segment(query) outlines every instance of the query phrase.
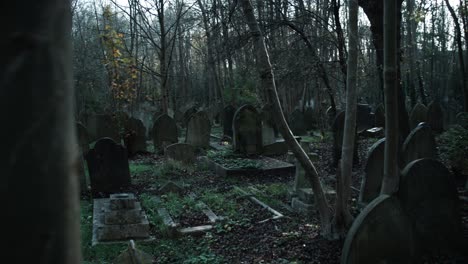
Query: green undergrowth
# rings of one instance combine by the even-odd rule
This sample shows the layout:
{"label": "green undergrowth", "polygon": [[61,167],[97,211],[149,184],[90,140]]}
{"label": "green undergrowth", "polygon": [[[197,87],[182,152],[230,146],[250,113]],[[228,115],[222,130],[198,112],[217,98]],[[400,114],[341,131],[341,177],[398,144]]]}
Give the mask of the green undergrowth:
{"label": "green undergrowth", "polygon": [[246,157],[243,155],[236,153],[231,149],[224,149],[226,150],[215,151],[211,150],[207,152],[207,157],[217,163],[226,168],[231,169],[260,169],[263,165],[261,161],[262,160],[258,160]]}

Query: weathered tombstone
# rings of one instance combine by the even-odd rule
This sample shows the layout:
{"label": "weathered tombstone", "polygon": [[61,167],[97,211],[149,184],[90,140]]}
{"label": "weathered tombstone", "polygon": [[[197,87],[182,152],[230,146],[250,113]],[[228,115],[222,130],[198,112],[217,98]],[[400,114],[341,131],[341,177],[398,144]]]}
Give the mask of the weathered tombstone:
{"label": "weathered tombstone", "polygon": [[370,128],[374,127],[374,121],[375,117],[371,114],[371,107],[367,104],[357,104],[356,113],[356,125],[358,133]]}
{"label": "weathered tombstone", "polygon": [[407,164],[414,160],[422,158],[436,158],[437,156],[436,143],[432,131],[430,127],[427,123],[420,123],[417,127],[413,129],[406,139],[403,144],[403,156],[405,164]]}
{"label": "weathered tombstone", "polygon": [[420,159],[412,162],[405,167],[402,173],[399,185],[398,197],[404,210],[410,218],[414,228],[416,243],[419,247],[419,251],[426,253],[436,253],[440,251],[448,251],[459,248],[462,234],[461,220],[459,213],[457,191],[453,177],[446,167],[441,163],[433,159]]}
{"label": "weathered tombstone", "polygon": [[186,143],[190,144],[196,148],[205,148],[209,147],[209,143],[211,130],[211,123],[206,112],[204,111],[200,111],[193,114],[192,115],[189,120],[187,126],[186,139]]}
{"label": "weathered tombstone", "polygon": [[174,120],[167,115],[162,113],[155,121],[152,133],[155,152],[158,148],[161,152],[167,146],[174,143],[178,142],[177,126]]}
{"label": "weathered tombstone", "polygon": [[167,146],[164,151],[164,154],[167,158],[186,163],[193,163],[195,160],[195,150],[193,146],[189,144],[181,143],[176,143]]}
{"label": "weathered tombstone", "polygon": [[427,120],[427,107],[420,103],[419,103],[415,105],[410,114],[409,120],[410,122],[410,128],[412,129],[416,128],[419,123],[428,121]]}
{"label": "weathered tombstone", "polygon": [[385,112],[383,104],[379,104],[376,109],[374,114],[375,122],[375,126],[378,127],[385,127]]}
{"label": "weathered tombstone", "polygon": [[193,106],[189,108],[184,112],[182,120],[182,125],[185,127],[188,123],[188,122],[192,115],[198,111],[197,107]]}
{"label": "weathered tombstone", "polygon": [[385,138],[382,138],[372,145],[368,152],[367,161],[364,170],[364,176],[362,180],[361,188],[358,201],[361,205],[367,204],[377,197],[379,196],[383,177],[384,165]]}
{"label": "weathered tombstone", "polygon": [[94,114],[96,115],[91,115],[88,119],[87,127],[90,138],[90,141],[94,141],[98,139],[103,137],[107,137],[112,138],[115,142],[120,142],[120,137],[119,128],[117,124],[114,120],[111,115],[103,114]]}
{"label": "weathered tombstone", "polygon": [[176,109],[175,111],[174,109],[174,115],[173,119],[174,119],[176,123],[178,123],[182,122],[183,116],[183,112],[179,111],[181,110]]}
{"label": "weathered tombstone", "polygon": [[[333,138],[333,166],[337,166],[338,162],[341,157],[342,145],[344,133],[344,125],[345,113],[346,112],[342,111],[338,113],[333,122],[332,128]],[[355,164],[359,163],[358,153],[357,134],[355,137],[354,153],[353,162]]]}
{"label": "weathered tombstone", "polygon": [[276,142],[275,130],[274,125],[274,120],[272,114],[273,114],[273,110],[271,105],[266,105],[262,108],[261,112],[262,124],[262,134],[263,146],[267,145],[272,144]]}
{"label": "weathered tombstone", "polygon": [[129,244],[127,249],[118,256],[113,263],[116,264],[149,264],[153,263],[153,256],[147,253],[136,248],[135,244],[133,240],[130,240]]}
{"label": "weathered tombstone", "polygon": [[232,126],[233,122],[233,118],[236,111],[236,109],[231,105],[229,105],[225,107],[223,111],[223,131],[224,135],[228,136],[232,138],[233,134]]}
{"label": "weathered tombstone", "polygon": [[381,195],[375,199],[364,208],[354,221],[346,237],[342,252],[341,260],[341,264],[381,263],[391,263],[395,264],[408,263],[413,263],[415,254],[411,223],[404,211],[397,198],[386,195]]}
{"label": "weathered tombstone", "polygon": [[131,184],[128,160],[127,151],[124,147],[116,143],[110,138],[102,138],[97,141],[93,149],[90,150],[86,156],[86,160],[87,162],[93,196],[118,192],[127,187]]}
{"label": "weathered tombstone", "polygon": [[304,114],[304,121],[306,129],[307,130],[311,130],[317,128],[317,126],[318,124],[316,115],[313,109],[314,108],[309,107],[305,109]]}
{"label": "weathered tombstone", "polygon": [[262,150],[262,131],[261,118],[256,109],[251,105],[244,105],[238,109],[234,115],[233,120],[233,149],[237,152],[244,154],[251,155],[256,155],[261,154]]}
{"label": "weathered tombstone", "polygon": [[456,115],[456,120],[457,124],[465,128],[466,129],[468,129],[468,112],[461,112]]}
{"label": "weathered tombstone", "polygon": [[289,122],[289,126],[294,135],[304,135],[307,133],[306,126],[305,122],[304,115],[299,109],[295,109],[290,115]]}
{"label": "weathered tombstone", "polygon": [[431,127],[431,128],[435,133],[439,133],[443,132],[443,118],[444,118],[442,109],[440,105],[437,101],[433,101],[428,105],[427,110],[427,122]]}
{"label": "weathered tombstone", "polygon": [[142,121],[138,119],[132,117],[127,120],[125,128],[124,141],[125,145],[130,156],[132,156],[139,152],[143,152],[146,151],[146,129],[144,126]]}

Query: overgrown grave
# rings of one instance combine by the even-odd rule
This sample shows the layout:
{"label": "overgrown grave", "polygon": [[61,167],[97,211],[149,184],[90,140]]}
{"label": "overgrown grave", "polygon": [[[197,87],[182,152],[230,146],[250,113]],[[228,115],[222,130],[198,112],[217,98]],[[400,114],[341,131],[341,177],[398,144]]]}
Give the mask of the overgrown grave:
{"label": "overgrown grave", "polygon": [[278,219],[284,217],[284,215],[271,207],[264,202],[260,200],[253,194],[248,192],[237,186],[233,186],[234,189],[239,192],[242,196],[242,197],[247,198],[254,203],[271,213],[271,216],[262,220],[261,220],[256,223],[261,223],[266,222],[270,220]]}

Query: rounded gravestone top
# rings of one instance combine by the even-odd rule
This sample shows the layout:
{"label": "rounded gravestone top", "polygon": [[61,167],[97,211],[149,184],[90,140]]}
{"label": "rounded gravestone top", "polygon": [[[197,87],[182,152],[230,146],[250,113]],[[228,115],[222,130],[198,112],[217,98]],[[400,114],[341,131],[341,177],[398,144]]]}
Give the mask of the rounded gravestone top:
{"label": "rounded gravestone top", "polygon": [[418,126],[419,123],[428,121],[427,120],[427,107],[420,103],[419,103],[415,105],[410,114],[409,119],[411,127],[411,129],[413,129]]}
{"label": "rounded gravestone top", "polygon": [[403,144],[403,153],[405,165],[414,160],[422,158],[436,158],[437,156],[436,144],[435,139],[430,126],[426,122],[422,122],[414,129],[413,129],[406,139]]}
{"label": "rounded gravestone top", "polygon": [[364,170],[364,176],[362,180],[361,189],[359,196],[359,203],[364,204],[368,203],[377,197],[380,193],[383,176],[384,161],[385,139],[384,137],[376,142],[371,147],[368,152],[367,161]]}

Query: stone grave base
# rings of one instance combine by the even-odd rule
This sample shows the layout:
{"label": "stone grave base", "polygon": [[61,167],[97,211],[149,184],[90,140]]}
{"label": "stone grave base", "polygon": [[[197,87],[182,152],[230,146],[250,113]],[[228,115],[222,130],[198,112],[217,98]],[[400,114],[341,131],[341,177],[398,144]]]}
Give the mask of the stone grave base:
{"label": "stone grave base", "polygon": [[209,158],[206,159],[211,169],[215,171],[218,176],[226,177],[227,176],[254,175],[262,172],[276,174],[281,174],[294,173],[296,167],[292,164],[275,159],[268,157],[262,156],[256,160],[258,161],[263,165],[259,168],[227,168],[222,165],[217,163]]}

